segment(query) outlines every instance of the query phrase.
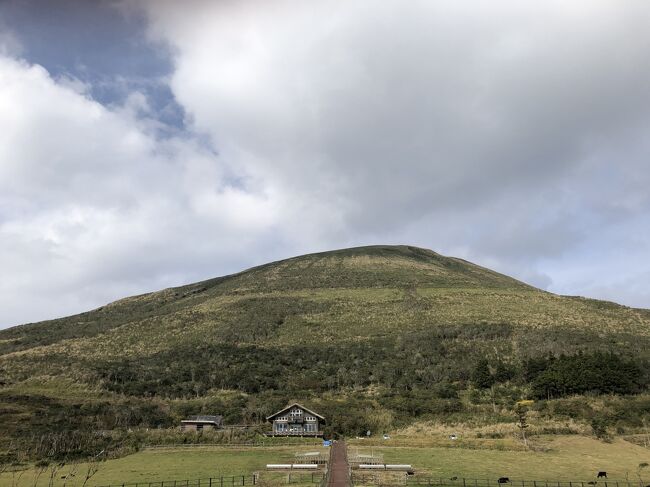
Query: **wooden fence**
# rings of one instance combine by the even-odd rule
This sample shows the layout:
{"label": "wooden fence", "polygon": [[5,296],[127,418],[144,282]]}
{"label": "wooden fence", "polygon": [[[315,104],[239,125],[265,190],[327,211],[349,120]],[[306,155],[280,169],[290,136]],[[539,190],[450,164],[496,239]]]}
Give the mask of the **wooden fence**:
{"label": "wooden fence", "polygon": [[303,441],[299,438],[287,438],[287,441],[275,441],[271,440],[265,442],[264,440],[253,442],[227,443],[199,443],[171,443],[167,444],[163,443],[151,444],[146,444],[141,447],[144,449],[166,449],[209,447],[222,447],[227,448],[250,447],[262,447],[285,446],[318,446],[322,445],[322,440],[314,441]]}
{"label": "wooden fence", "polygon": [[459,478],[455,479],[435,478],[431,478],[415,476],[409,476],[406,480],[406,485],[424,485],[434,487],[647,487],[647,483],[642,481],[614,480],[603,479],[597,480],[584,481],[552,480],[530,480],[510,479],[506,482],[499,482],[498,479],[473,479]]}
{"label": "wooden fence", "polygon": [[616,480],[601,479],[599,480],[528,480],[510,479],[506,482],[500,482],[496,479],[471,479],[459,478],[454,480],[442,478],[436,478],[413,476],[409,476],[406,480],[407,485],[425,485],[433,487],[647,487],[648,483],[640,481]]}
{"label": "wooden fence", "polygon": [[[254,485],[258,484],[259,474],[246,475],[224,476],[199,479],[169,480],[161,481],[126,483],[116,483],[97,486],[95,487],[234,487]],[[322,484],[325,476],[322,472],[292,472],[289,474],[285,473],[281,476],[282,480],[277,483],[290,484]],[[269,473],[278,473],[276,472],[264,472],[265,477]]]}
{"label": "wooden fence", "polygon": [[235,476],[224,476],[198,479],[170,480],[150,482],[120,483],[102,485],[96,487],[229,487],[251,485],[257,484],[257,475],[237,475]]}
{"label": "wooden fence", "polygon": [[319,487],[325,487],[329,485],[331,473],[329,467],[331,462],[332,456],[332,448],[330,447],[328,454],[328,460],[325,465],[323,474]]}
{"label": "wooden fence", "polygon": [[416,475],[412,476],[405,473],[399,476],[401,480],[391,482],[388,478],[382,477],[382,473],[389,473],[389,471],[360,472],[356,470],[352,470],[352,485],[404,485],[436,487],[650,487],[650,482],[622,480],[613,480],[605,479],[577,481],[559,480],[532,480],[510,479],[501,482],[497,479],[451,478],[436,478]]}

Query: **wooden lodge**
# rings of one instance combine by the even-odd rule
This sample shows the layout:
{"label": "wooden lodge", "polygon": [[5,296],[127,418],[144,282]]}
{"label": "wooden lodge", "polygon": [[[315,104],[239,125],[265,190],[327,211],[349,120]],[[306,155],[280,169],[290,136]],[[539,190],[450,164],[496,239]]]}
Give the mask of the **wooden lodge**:
{"label": "wooden lodge", "polygon": [[204,415],[200,416],[195,416],[181,421],[181,431],[194,431],[213,430],[220,429],[223,424],[223,420],[222,416],[216,415]]}
{"label": "wooden lodge", "polygon": [[320,427],[324,424],[325,418],[297,403],[294,403],[268,417],[267,420],[272,422],[273,427],[271,432],[267,433],[267,436],[302,436],[323,437],[323,432]]}

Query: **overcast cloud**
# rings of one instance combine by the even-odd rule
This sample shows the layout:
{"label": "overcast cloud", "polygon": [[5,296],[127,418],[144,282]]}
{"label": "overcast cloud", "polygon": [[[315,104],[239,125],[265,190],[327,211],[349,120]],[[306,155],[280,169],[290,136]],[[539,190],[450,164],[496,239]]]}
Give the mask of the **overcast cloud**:
{"label": "overcast cloud", "polygon": [[[650,72],[650,3],[639,1],[552,1],[539,4],[516,1],[253,1],[135,2],[100,2],[77,17],[59,16],[51,29],[36,4],[0,3],[0,326],[56,317],[93,308],[120,297],[237,271],[253,265],[306,252],[373,243],[407,243],[472,260],[554,292],[611,299],[629,305],[650,307]],[[60,50],[41,47],[69,34],[64,22],[106,23],[91,43],[68,38]],[[76,9],[84,2],[63,1],[48,8]]]}

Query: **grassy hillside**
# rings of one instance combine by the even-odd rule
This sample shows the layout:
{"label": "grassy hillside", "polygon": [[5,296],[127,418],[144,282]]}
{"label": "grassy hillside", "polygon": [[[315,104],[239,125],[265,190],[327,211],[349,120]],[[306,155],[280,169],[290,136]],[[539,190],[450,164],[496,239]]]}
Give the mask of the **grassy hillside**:
{"label": "grassy hillside", "polygon": [[[646,391],[650,338],[650,312],[601,301],[554,295],[463,260],[443,256],[428,250],[403,246],[373,246],[314,254],[272,263],[229,276],[125,299],[80,315],[0,331],[0,406],[6,433],[17,441],[40,433],[61,434],[75,425],[83,429],[111,429],[141,426],[171,426],[185,413],[222,412],[230,422],[256,422],[291,399],[304,400],[327,413],[332,431],[354,433],[368,427],[367,411],[372,411],[373,428],[387,428],[421,417],[452,418],[480,413],[497,419],[511,409],[515,400],[534,395],[559,397],[571,394],[636,394]],[[574,369],[601,367],[602,373],[586,382],[569,374]],[[587,421],[608,412],[582,410],[570,414]]]}

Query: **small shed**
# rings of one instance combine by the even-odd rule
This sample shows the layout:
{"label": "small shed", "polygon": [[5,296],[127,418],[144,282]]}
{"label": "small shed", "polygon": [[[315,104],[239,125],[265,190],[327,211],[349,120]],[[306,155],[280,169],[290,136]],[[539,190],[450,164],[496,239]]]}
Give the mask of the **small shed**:
{"label": "small shed", "polygon": [[223,425],[223,417],[219,415],[201,415],[188,418],[181,421],[181,431],[194,431],[213,430],[220,429]]}

